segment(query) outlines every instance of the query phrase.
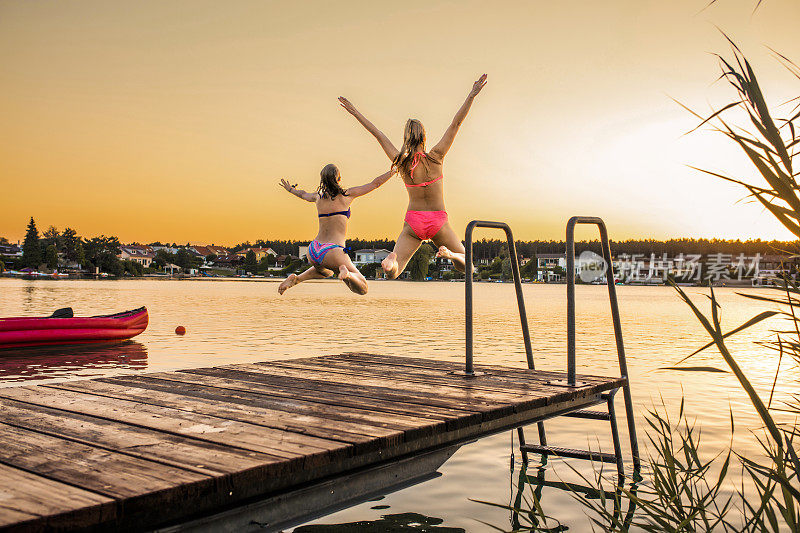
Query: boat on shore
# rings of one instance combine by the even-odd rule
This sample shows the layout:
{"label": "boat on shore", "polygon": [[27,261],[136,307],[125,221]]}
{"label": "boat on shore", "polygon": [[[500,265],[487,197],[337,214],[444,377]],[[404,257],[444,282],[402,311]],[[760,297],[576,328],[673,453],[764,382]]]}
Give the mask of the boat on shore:
{"label": "boat on shore", "polygon": [[60,310],[49,317],[26,317],[0,318],[0,350],[14,348],[122,341],[137,336],[145,330],[149,322],[149,316],[146,307],[113,314],[88,317],[73,317],[71,308]]}

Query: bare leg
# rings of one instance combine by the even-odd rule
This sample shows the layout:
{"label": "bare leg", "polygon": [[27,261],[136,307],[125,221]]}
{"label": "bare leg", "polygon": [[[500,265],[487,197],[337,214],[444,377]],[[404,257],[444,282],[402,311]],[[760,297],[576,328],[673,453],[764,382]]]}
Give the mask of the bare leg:
{"label": "bare leg", "polygon": [[462,242],[447,221],[434,236],[432,240],[438,248],[437,257],[441,257],[449,259],[453,262],[455,268],[460,272],[465,272],[465,249]]}
{"label": "bare leg", "polygon": [[326,267],[338,270],[338,276],[352,292],[361,295],[365,295],[368,290],[368,285],[365,278],[355,266],[348,255],[341,249],[329,250],[323,261]]}
{"label": "bare leg", "polygon": [[330,277],[333,273],[332,271],[323,267],[313,266],[299,275],[291,274],[279,285],[278,290],[279,294],[281,295],[290,288],[304,281],[311,279],[322,279]]}
{"label": "bare leg", "polygon": [[408,262],[420,246],[422,242],[406,222],[398,238],[394,250],[381,263],[383,269],[389,279],[396,279],[404,270]]}

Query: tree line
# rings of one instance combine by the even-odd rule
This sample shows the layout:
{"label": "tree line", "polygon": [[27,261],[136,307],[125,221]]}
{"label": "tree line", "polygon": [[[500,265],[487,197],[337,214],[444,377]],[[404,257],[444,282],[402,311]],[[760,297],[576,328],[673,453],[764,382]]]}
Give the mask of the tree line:
{"label": "tree line", "polygon": [[[798,253],[798,241],[787,241],[755,239],[751,240],[675,238],[666,240],[646,239],[630,239],[610,242],[613,255],[654,254],[660,256],[666,253],[668,257],[674,257],[682,253],[706,255],[719,253],[735,255],[744,254],[748,256],[787,253]],[[515,241],[517,252],[521,257],[530,258],[540,254],[560,254],[566,251],[566,242],[555,240],[536,240],[532,241]],[[259,239],[253,243],[248,241],[235,245],[232,250],[237,251],[252,247],[272,248],[279,255],[298,255],[299,246],[308,244],[308,241]],[[482,239],[473,243],[473,254],[476,260],[486,259],[490,262],[501,255],[501,249],[508,246],[505,240],[493,239]],[[351,254],[360,249],[393,249],[396,241],[388,239],[356,239],[347,239],[346,244]],[[601,253],[600,240],[578,241],[575,246],[579,251],[588,250]]]}

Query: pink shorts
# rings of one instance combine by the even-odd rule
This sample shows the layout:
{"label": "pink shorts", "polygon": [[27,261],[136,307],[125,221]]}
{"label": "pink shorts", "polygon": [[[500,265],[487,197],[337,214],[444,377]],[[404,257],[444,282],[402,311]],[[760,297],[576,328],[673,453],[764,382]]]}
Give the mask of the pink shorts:
{"label": "pink shorts", "polygon": [[406,212],[405,220],[420,240],[429,240],[437,233],[448,219],[447,211],[414,211],[410,210]]}

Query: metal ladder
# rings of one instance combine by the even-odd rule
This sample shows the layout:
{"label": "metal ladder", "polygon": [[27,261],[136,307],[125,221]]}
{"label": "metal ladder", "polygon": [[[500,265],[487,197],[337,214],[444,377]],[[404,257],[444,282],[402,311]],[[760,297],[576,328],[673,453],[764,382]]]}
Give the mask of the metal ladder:
{"label": "metal ladder", "polygon": [[[600,233],[605,270],[621,378],[625,380],[622,387],[635,476],[639,474],[640,461],[629,381],[614,281],[613,268],[606,226],[601,218],[576,216],[569,219],[566,226],[567,292],[567,380],[556,384],[566,387],[577,387],[583,385],[576,381],[575,330],[575,266],[574,229],[577,224],[597,225]],[[466,270],[465,274],[466,360],[465,370],[459,374],[469,377],[479,375],[474,369],[473,356],[473,231],[476,227],[502,229],[506,233],[523,336],[528,367],[535,370],[519,269],[518,257],[511,229],[506,223],[474,220],[467,225],[465,233],[465,254]],[[614,403],[614,397],[620,388],[602,394],[597,404],[606,403],[607,411],[577,409],[557,416],[610,421],[614,453],[604,453],[585,450],[548,446],[543,421],[538,422],[539,444],[526,444],[523,427],[517,428],[523,460],[527,464],[527,453],[584,459],[616,464],[619,476],[625,475]]]}

